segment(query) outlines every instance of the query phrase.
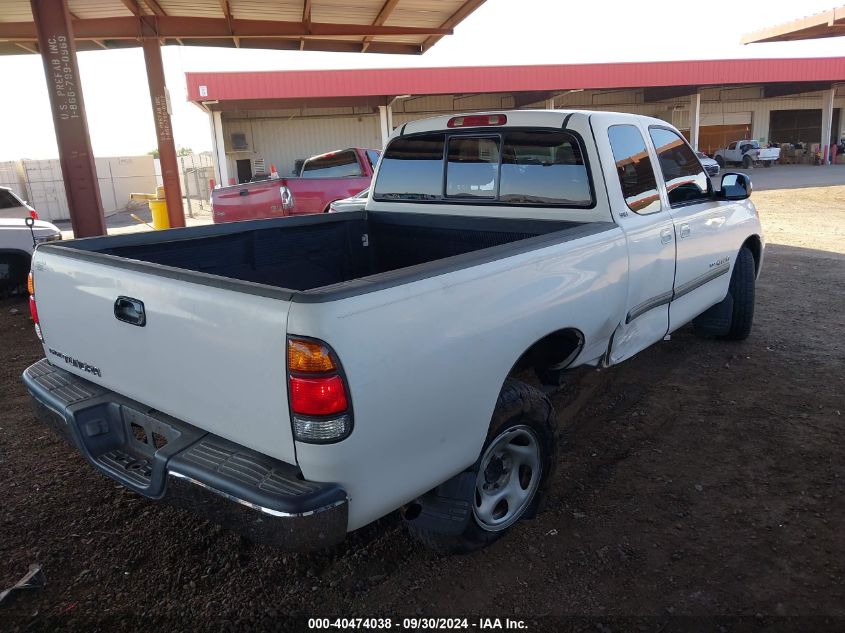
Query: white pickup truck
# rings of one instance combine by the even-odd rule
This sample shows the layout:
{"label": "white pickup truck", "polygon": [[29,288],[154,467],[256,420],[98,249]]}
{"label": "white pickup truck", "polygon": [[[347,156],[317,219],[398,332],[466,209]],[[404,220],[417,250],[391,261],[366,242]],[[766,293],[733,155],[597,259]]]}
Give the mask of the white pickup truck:
{"label": "white pickup truck", "polygon": [[79,240],[40,246],[33,259],[34,313],[46,356],[23,374],[40,419],[71,440],[95,468],[146,497],[178,503],[258,540],[300,550],[333,544],[346,534],[400,508],[413,535],[440,552],[466,551],[494,541],[519,519],[533,514],[556,463],[558,431],[554,409],[542,392],[514,378],[533,368],[547,382],[556,383],[566,370],[582,365],[609,367],[634,355],[692,320],[702,334],[737,340],[749,335],[764,245],[747,175],[726,173],[717,192],[679,131],[656,119],[616,113],[568,111],[513,111],[435,118],[404,124],[390,137],[364,211],[274,219]]}
{"label": "white pickup truck", "polygon": [[714,155],[714,160],[718,163],[720,168],[724,168],[727,164],[740,164],[745,168],[750,168],[759,163],[769,168],[780,158],[780,148],[774,147],[762,148],[757,140],[740,140],[732,142],[724,149],[717,150]]}

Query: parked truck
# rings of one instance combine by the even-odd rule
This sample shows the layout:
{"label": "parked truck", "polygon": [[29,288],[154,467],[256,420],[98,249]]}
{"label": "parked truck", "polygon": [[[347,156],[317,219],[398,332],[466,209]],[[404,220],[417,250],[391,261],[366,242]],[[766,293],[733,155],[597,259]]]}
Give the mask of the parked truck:
{"label": "parked truck", "polygon": [[323,213],[329,210],[331,203],[357,194],[370,185],[379,154],[378,150],[352,148],[313,156],[305,161],[298,176],[289,178],[268,178],[252,182],[213,189],[211,198],[213,222],[220,223],[275,217]]}
{"label": "parked truck", "polygon": [[533,515],[555,468],[560,434],[553,406],[543,392],[519,379],[533,369],[546,383],[559,384],[577,366],[609,367],[622,362],[692,321],[698,334],[740,341],[751,332],[756,281],[765,248],[748,176],[726,172],[716,192],[694,152],[676,129],[658,119],[606,112],[528,110],[440,117],[405,124],[393,132],[382,157],[365,210],[76,240],[39,246],[33,262],[33,316],[47,356],[27,369],[23,377],[40,419],[74,444],[94,468],[147,498],[170,500],[263,542],[299,550],[322,547],[399,508],[413,536],[440,552],[464,552],[495,541],[519,520]]}
{"label": "parked truck", "polygon": [[724,149],[717,150],[714,155],[714,159],[721,169],[730,164],[740,164],[745,168],[751,168],[758,163],[770,168],[780,157],[780,147],[770,147],[764,148],[755,140],[742,140],[732,142]]}

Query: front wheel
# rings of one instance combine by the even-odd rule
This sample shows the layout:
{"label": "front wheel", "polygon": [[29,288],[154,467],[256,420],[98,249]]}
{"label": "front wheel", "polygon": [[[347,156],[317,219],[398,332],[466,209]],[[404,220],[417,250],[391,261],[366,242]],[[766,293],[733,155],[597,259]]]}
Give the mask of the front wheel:
{"label": "front wheel", "polygon": [[730,326],[724,339],[737,341],[746,339],[750,333],[753,321],[755,302],[756,280],[756,270],[754,258],[749,248],[744,246],[740,250],[732,274],[729,287],[729,293],[732,297],[733,303],[730,320]]}
{"label": "front wheel", "polygon": [[462,534],[447,534],[415,525],[414,521],[407,521],[410,534],[431,549],[441,554],[458,554],[470,552],[490,544],[499,538],[520,519],[532,517],[538,508],[544,487],[555,467],[557,458],[557,438],[555,413],[551,404],[542,392],[516,380],[508,379],[500,392],[487,437],[478,459],[471,469],[476,483],[470,501],[472,513]]}

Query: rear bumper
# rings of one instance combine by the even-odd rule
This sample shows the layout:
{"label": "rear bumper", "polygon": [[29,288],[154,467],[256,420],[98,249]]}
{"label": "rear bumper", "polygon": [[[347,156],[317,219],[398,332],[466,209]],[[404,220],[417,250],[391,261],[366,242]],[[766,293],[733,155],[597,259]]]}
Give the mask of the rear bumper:
{"label": "rear bumper", "polygon": [[304,481],[295,467],[261,454],[158,412],[58,368],[43,359],[24,371],[23,380],[33,399],[34,410],[38,419],[78,448],[94,467],[125,486],[151,499],[162,500],[195,513],[236,531],[253,540],[295,551],[305,551],[328,546],[343,540],[346,534],[348,506],[347,495],[338,485]]}

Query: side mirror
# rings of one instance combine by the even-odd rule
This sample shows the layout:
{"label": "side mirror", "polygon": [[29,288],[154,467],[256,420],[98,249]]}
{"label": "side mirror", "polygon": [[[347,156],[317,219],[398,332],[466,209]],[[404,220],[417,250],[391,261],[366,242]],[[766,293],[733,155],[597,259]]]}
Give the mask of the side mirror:
{"label": "side mirror", "polygon": [[727,172],[721,177],[721,188],[717,195],[717,199],[730,200],[744,200],[750,197],[752,190],[752,185],[751,180],[747,175],[739,173]]}

